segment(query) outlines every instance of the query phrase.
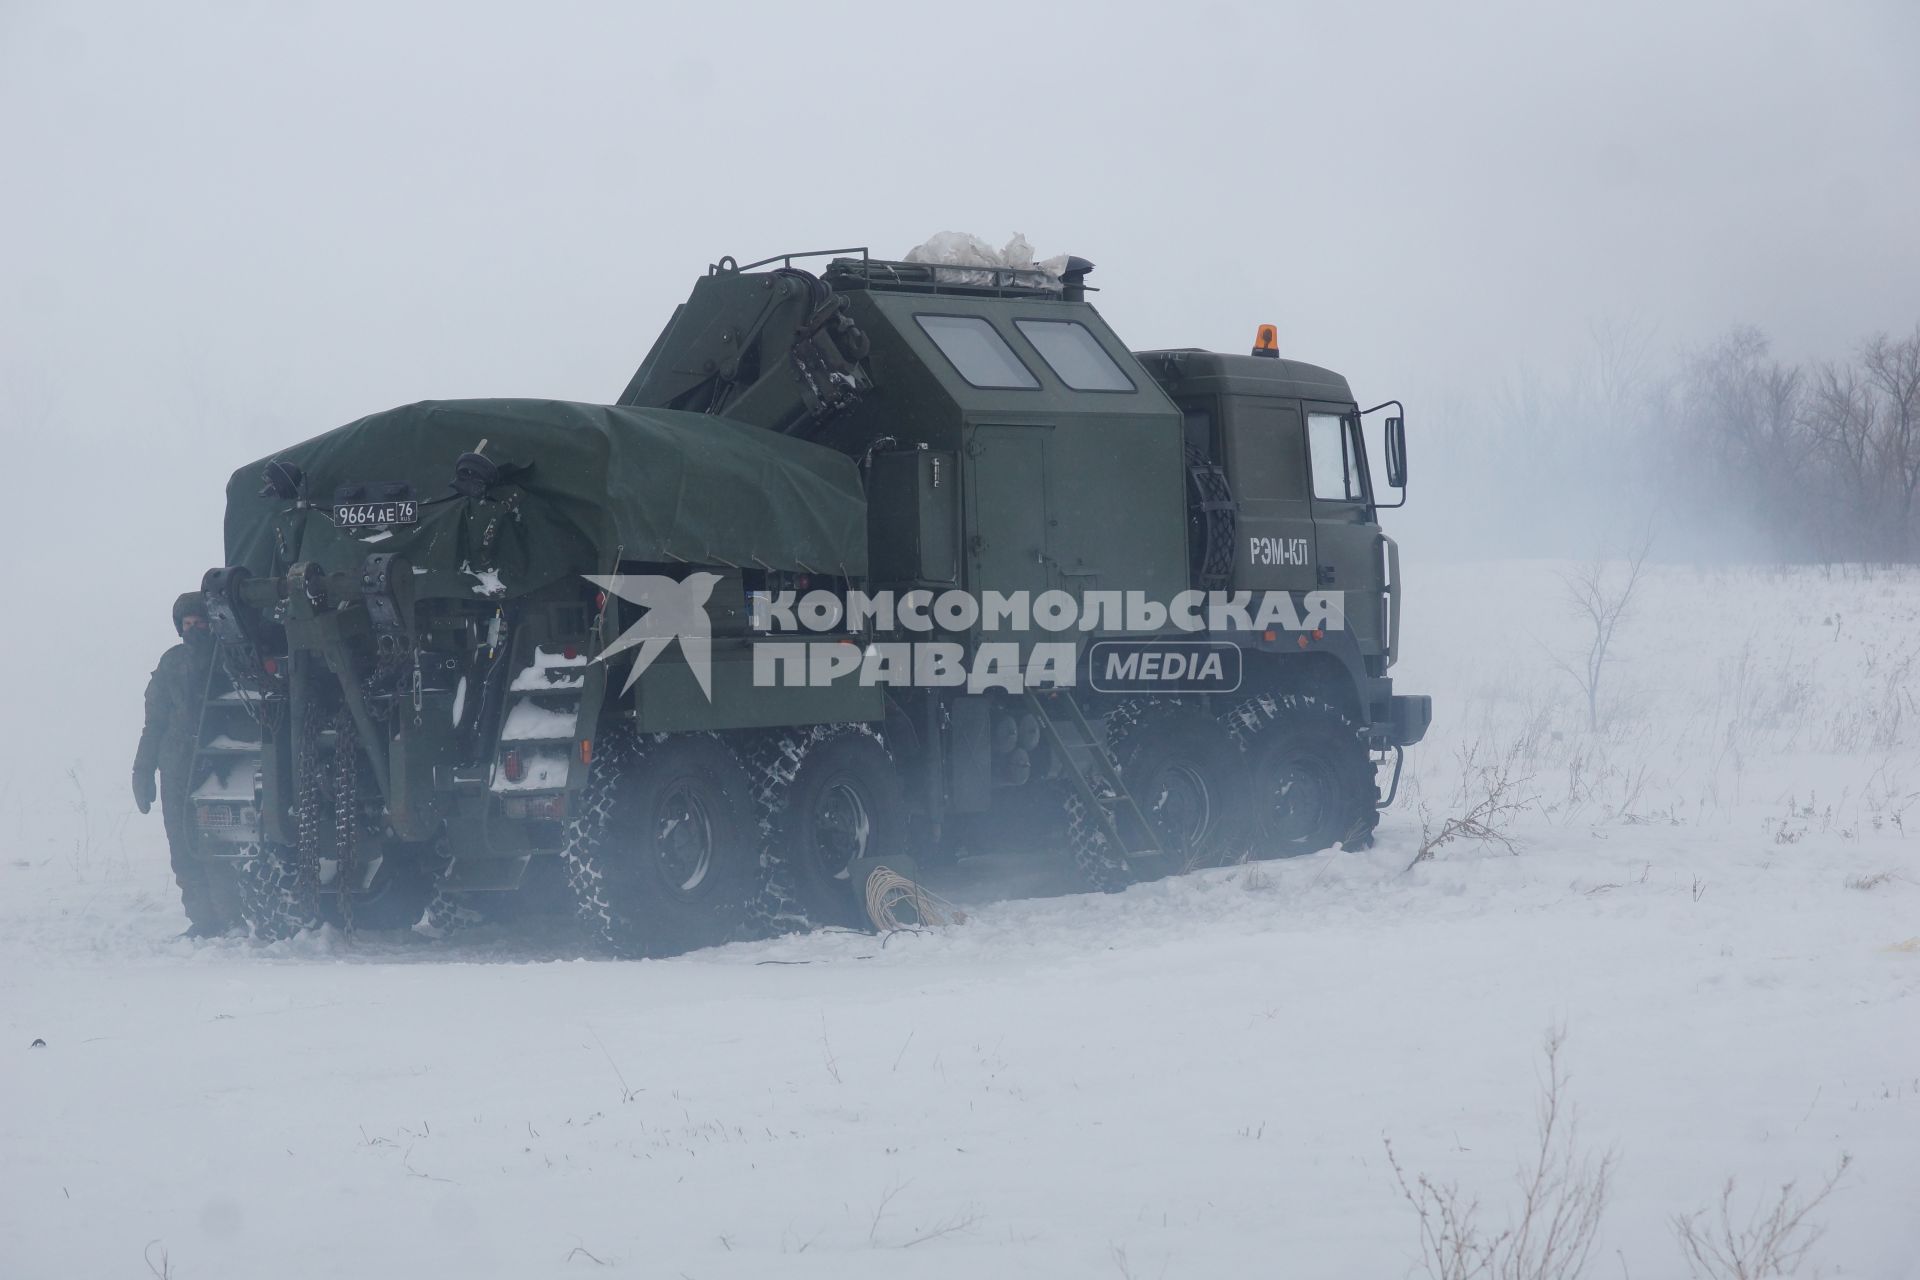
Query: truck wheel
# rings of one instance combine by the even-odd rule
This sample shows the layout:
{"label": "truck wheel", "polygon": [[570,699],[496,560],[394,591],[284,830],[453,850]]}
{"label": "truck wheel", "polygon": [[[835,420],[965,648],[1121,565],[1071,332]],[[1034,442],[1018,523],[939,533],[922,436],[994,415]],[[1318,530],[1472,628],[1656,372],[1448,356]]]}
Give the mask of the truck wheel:
{"label": "truck wheel", "polygon": [[[1168,869],[1192,870],[1236,860],[1246,845],[1250,814],[1248,775],[1242,750],[1225,727],[1195,711],[1166,706],[1145,716],[1122,743],[1118,753],[1124,781],[1169,854]],[[1124,807],[1119,814],[1121,835],[1131,842],[1138,824]]]}
{"label": "truck wheel", "polygon": [[[1077,788],[1063,783],[1062,792],[1063,809],[1067,819],[1069,847],[1076,871],[1089,889],[1103,893],[1114,893],[1125,889],[1138,878],[1131,864],[1121,851],[1115,849],[1102,823]],[[1096,790],[1103,789],[1096,783]]]}
{"label": "truck wheel", "polygon": [[579,815],[567,822],[564,854],[577,911],[599,939],[617,954],[628,957],[669,955],[730,940],[744,919],[758,871],[758,846],[747,777],[736,757],[718,738],[702,734],[671,735],[643,742],[622,727],[604,732],[596,742],[588,781],[579,798]]}
{"label": "truck wheel", "polygon": [[[1146,865],[1167,872],[1217,865],[1238,856],[1246,841],[1249,818],[1247,774],[1241,750],[1226,727],[1173,701],[1149,700],[1122,704],[1107,716],[1108,744],[1119,766],[1120,776],[1168,855]],[[1069,791],[1065,802],[1076,865],[1091,887],[1110,893],[1140,878],[1138,863],[1112,853],[1105,830],[1076,791]],[[1149,849],[1155,843],[1124,803],[1112,805],[1116,828],[1128,849]]]}
{"label": "truck wheel", "polygon": [[210,900],[223,930],[245,925],[246,918],[242,893],[241,859],[224,857],[204,859],[205,879]]}
{"label": "truck wheel", "polygon": [[1337,844],[1350,850],[1368,847],[1379,816],[1373,762],[1360,728],[1335,706],[1310,695],[1263,695],[1245,701],[1231,713],[1228,720],[1245,745],[1254,795],[1254,855],[1265,858],[1317,852]]}
{"label": "truck wheel", "polygon": [[[1087,887],[1095,892],[1112,893],[1122,891],[1140,877],[1121,849],[1115,849],[1100,815],[1069,779],[1062,779],[1058,786],[1067,826],[1067,841],[1076,872]],[[1144,699],[1123,701],[1107,711],[1104,724],[1108,749],[1118,758],[1122,746],[1146,709],[1158,700]],[[1111,789],[1100,777],[1088,779],[1103,809],[1110,810],[1115,800]]]}
{"label": "truck wheel", "polygon": [[251,852],[239,861],[237,876],[241,915],[252,937],[262,941],[279,941],[321,923],[313,877],[297,866],[295,850],[267,842],[250,846]]}
{"label": "truck wheel", "polygon": [[775,882],[789,884],[803,913],[814,923],[864,927],[868,924],[862,887],[853,883],[851,869],[854,860],[895,854],[904,849],[905,806],[895,765],[877,736],[863,725],[832,725],[775,738],[771,758],[757,774],[766,838],[764,860]]}
{"label": "truck wheel", "polygon": [[536,857],[531,859],[523,875],[520,889],[510,893],[471,892],[448,888],[446,880],[456,861],[451,843],[444,832],[422,851],[424,867],[429,871],[426,901],[417,918],[407,926],[410,931],[430,939],[442,939],[484,922],[516,917],[529,895],[530,888],[550,900],[560,914],[570,913],[573,905],[563,862],[557,857]]}

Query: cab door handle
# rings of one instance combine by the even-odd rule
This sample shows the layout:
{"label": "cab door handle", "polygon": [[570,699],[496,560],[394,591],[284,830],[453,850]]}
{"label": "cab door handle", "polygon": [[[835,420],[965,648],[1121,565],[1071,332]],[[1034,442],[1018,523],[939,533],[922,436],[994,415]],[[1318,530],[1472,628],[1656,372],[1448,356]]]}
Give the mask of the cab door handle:
{"label": "cab door handle", "polygon": [[1333,585],[1336,579],[1335,574],[1335,566],[1326,564],[1317,565],[1317,581],[1319,585]]}

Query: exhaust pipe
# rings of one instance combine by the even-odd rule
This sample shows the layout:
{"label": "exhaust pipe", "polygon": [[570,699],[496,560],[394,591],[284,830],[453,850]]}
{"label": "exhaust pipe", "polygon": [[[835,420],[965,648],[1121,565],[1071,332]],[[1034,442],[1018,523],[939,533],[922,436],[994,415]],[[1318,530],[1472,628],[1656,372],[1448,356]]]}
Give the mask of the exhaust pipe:
{"label": "exhaust pipe", "polygon": [[1085,282],[1085,278],[1094,268],[1095,264],[1078,256],[1069,256],[1061,275],[1063,290],[1063,300],[1071,302],[1083,302],[1089,289]]}

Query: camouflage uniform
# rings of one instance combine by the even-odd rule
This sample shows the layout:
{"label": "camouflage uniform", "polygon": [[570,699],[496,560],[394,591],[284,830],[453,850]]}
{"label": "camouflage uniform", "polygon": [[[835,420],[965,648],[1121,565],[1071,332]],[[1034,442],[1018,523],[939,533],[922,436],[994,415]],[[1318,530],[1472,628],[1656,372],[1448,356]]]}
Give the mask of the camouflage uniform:
{"label": "camouflage uniform", "polygon": [[[159,795],[175,879],[181,891],[183,908],[195,933],[218,932],[227,925],[209,887],[207,870],[193,858],[193,811],[190,795],[201,700],[205,691],[214,647],[210,633],[203,627],[191,638],[166,650],[152,674],[145,696],[145,722],[132,770],[135,800],[144,814],[154,799],[154,771],[160,771]],[[187,613],[204,614],[199,593],[188,593],[175,602],[174,620],[178,632]]]}

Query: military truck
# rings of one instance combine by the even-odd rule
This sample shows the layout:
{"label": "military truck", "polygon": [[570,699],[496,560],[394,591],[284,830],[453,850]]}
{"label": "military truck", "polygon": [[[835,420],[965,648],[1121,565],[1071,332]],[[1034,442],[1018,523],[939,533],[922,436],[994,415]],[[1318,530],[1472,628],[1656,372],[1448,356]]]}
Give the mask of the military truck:
{"label": "military truck", "polygon": [[420,402],[372,415],[238,469],[227,488],[226,562],[203,580],[221,659],[206,705],[196,812],[203,853],[233,869],[255,934],[275,938],[334,912],[350,923],[410,924],[432,895],[500,892],[561,872],[579,914],[615,953],[658,956],[800,921],[859,923],[866,873],[1004,842],[1067,845],[1089,886],[1106,890],[1183,867],[1365,843],[1397,787],[1401,752],[1426,732],[1430,700],[1393,692],[1400,596],[1397,550],[1377,514],[1405,500],[1405,420],[1397,401],[1362,410],[1343,376],[1280,356],[1271,325],[1248,354],[1128,350],[1087,299],[1091,262],[1067,258],[1062,272],[880,260],[858,248],[709,266],[613,405],[510,399]]}

